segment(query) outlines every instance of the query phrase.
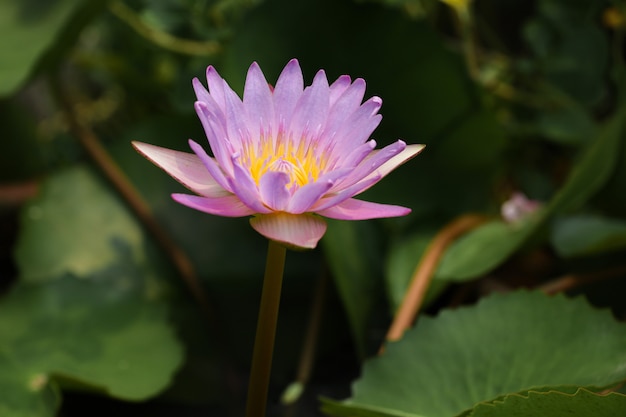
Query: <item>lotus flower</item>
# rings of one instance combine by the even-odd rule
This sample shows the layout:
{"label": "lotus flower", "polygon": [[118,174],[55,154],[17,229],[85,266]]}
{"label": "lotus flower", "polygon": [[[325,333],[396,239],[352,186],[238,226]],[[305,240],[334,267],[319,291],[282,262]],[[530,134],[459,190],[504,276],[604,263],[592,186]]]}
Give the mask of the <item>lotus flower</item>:
{"label": "lotus flower", "polygon": [[423,145],[407,145],[401,140],[375,151],[376,142],[368,139],[381,120],[378,111],[383,101],[376,96],[362,103],[365,90],[365,80],[342,76],[330,85],[323,69],[318,72],[310,86],[304,87],[303,77],[298,61],[294,59],[285,66],[273,89],[267,82],[259,66],[254,62],[248,70],[242,101],[211,65],[207,70],[208,91],[197,78],[193,84],[197,99],[195,109],[205,130],[213,156],[209,155],[202,146],[190,139],[189,144],[194,153],[186,153],[138,142],[132,143],[138,151],[197,195],[172,194],[174,200],[191,208],[218,216],[237,217],[251,216],[251,226],[263,236],[294,248],[314,248],[326,231],[326,223],[322,217],[347,220],[358,220],[402,216],[410,212],[409,208],[363,201],[352,197],[371,187],[394,169],[421,151]]}

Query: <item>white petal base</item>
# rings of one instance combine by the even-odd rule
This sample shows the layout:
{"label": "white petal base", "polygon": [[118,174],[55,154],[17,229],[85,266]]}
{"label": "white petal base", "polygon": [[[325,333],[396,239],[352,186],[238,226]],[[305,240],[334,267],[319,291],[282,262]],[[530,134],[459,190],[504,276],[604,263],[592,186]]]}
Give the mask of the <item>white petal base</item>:
{"label": "white petal base", "polygon": [[256,215],[250,219],[251,226],[259,233],[265,237],[283,244],[292,249],[312,249],[316,247],[318,242],[325,233],[327,226],[326,222],[319,216],[312,214],[293,214],[282,212],[277,213],[265,214]]}

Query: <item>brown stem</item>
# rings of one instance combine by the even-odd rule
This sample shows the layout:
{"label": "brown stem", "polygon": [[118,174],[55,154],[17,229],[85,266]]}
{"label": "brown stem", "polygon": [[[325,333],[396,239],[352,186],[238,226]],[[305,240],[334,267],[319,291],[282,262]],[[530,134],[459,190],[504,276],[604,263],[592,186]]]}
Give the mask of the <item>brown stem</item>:
{"label": "brown stem", "polygon": [[550,295],[556,294],[562,292],[567,291],[580,286],[607,279],[614,278],[626,274],[626,266],[621,266],[613,268],[584,274],[568,274],[548,282],[538,287],[538,289]]}
{"label": "brown stem", "polygon": [[60,105],[71,131],[94,162],[126,202],[131,209],[165,252],[173,263],[195,299],[208,311],[208,299],[201,286],[192,263],[188,257],[161,226],[154,216],[149,206],[99,141],[94,132],[87,126],[79,121],[75,114],[71,101],[61,87],[59,82],[53,81],[53,89],[56,90],[55,95]]}
{"label": "brown stem", "polygon": [[386,341],[396,341],[400,339],[404,333],[412,324],[420,308],[427,290],[441,258],[448,246],[461,235],[473,229],[482,224],[487,220],[483,215],[468,214],[459,217],[441,229],[430,243],[412,276],[409,287],[390,327],[386,337]]}
{"label": "brown stem", "polygon": [[124,173],[102,145],[93,131],[85,124],[80,121],[74,111],[74,107],[56,74],[49,78],[51,90],[62,111],[71,131],[96,165],[110,182],[164,252],[178,271],[180,277],[201,309],[216,336],[222,356],[220,367],[229,390],[228,400],[233,402],[235,387],[229,350],[225,342],[224,332],[220,326],[213,308],[206,293],[203,288],[191,261],[184,251],[178,246],[156,219],[149,206]]}
{"label": "brown stem", "polygon": [[37,181],[30,180],[19,183],[0,184],[0,206],[18,206],[22,204],[26,201],[37,195],[39,189],[39,185]]}

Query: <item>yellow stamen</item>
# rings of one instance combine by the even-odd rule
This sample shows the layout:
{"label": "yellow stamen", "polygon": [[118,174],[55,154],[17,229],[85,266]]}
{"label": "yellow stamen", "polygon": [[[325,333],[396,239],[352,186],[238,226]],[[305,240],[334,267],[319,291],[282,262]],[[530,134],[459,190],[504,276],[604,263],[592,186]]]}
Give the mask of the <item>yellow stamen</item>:
{"label": "yellow stamen", "polygon": [[284,172],[289,175],[290,181],[287,188],[300,187],[310,182],[315,182],[325,170],[327,166],[328,159],[324,152],[319,150],[315,141],[304,138],[296,143],[290,138],[288,139],[280,133],[277,138],[263,136],[257,141],[248,141],[243,144],[240,160],[243,166],[247,166],[253,179],[258,184],[262,176],[269,171],[278,172]]}

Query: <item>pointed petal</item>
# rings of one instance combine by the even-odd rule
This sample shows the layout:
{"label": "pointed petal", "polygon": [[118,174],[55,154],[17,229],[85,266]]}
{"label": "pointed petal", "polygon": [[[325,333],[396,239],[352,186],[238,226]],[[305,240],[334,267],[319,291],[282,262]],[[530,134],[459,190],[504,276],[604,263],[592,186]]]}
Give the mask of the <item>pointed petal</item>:
{"label": "pointed petal", "polygon": [[218,163],[228,172],[232,172],[230,160],[231,152],[228,146],[231,146],[226,133],[226,123],[223,115],[217,115],[211,111],[207,103],[198,101],[194,106],[197,114],[203,127],[211,149]]}
{"label": "pointed petal", "polygon": [[359,182],[363,181],[371,176],[383,178],[377,170],[387,162],[396,156],[401,155],[406,148],[406,144],[402,141],[398,141],[378,150],[372,151],[352,172],[345,180],[340,182],[335,185],[334,190],[341,190]]}
{"label": "pointed petal", "polygon": [[304,89],[304,82],[302,72],[297,59],[291,59],[282,71],[276,83],[273,93],[277,123],[285,123],[291,119],[294,109],[302,94]]}
{"label": "pointed petal", "polygon": [[208,87],[209,92],[216,102],[222,109],[225,108],[224,80],[213,66],[209,66],[206,71],[206,75]]}
{"label": "pointed petal", "polygon": [[131,142],[136,150],[152,162],[161,168],[187,188],[196,193],[208,197],[220,197],[229,193],[222,187],[208,171],[198,156],[190,153],[182,152],[140,142]]}
{"label": "pointed petal", "polygon": [[345,91],[351,84],[351,80],[350,76],[346,75],[342,75],[334,82],[330,86],[330,98],[329,103],[331,108],[340,96],[341,97]]}
{"label": "pointed petal", "polygon": [[348,153],[346,157],[339,162],[340,165],[345,168],[353,168],[359,165],[367,156],[371,154],[374,149],[376,145],[376,140],[370,140],[365,143],[359,146]]}
{"label": "pointed petal", "polygon": [[296,191],[289,202],[287,209],[288,213],[299,214],[304,213],[324,195],[332,187],[333,182],[329,180],[325,181],[319,181],[307,184]]}
{"label": "pointed petal", "polygon": [[399,206],[382,204],[364,201],[350,198],[339,204],[316,213],[329,218],[343,220],[365,220],[377,218],[384,218],[404,216],[410,213],[411,209],[405,207]]}
{"label": "pointed petal", "polygon": [[292,248],[299,249],[311,249],[315,248],[318,242],[323,236],[327,227],[326,222],[321,218],[312,214],[292,214],[281,212],[263,215],[257,215],[250,219],[251,226],[259,233],[267,238],[284,244]]}
{"label": "pointed petal", "polygon": [[358,109],[362,102],[366,86],[363,79],[357,79],[354,83],[349,86],[340,96],[333,100],[333,87],[335,83],[331,87],[331,109],[329,112],[328,121],[325,129],[325,133],[332,134],[336,132],[350,116]]}
{"label": "pointed petal", "polygon": [[310,86],[305,89],[296,105],[295,111],[288,129],[289,133],[296,142],[301,140],[305,134],[308,140],[316,140],[321,131],[324,127],[328,115],[329,103],[329,88],[327,79],[323,70],[319,70]]}
{"label": "pointed petal", "polygon": [[352,168],[339,168],[323,175],[318,178],[316,182],[309,183],[296,190],[289,203],[287,211],[295,214],[307,212],[312,207],[333,187],[334,183],[346,177],[352,170]]}
{"label": "pointed petal", "polygon": [[252,209],[257,213],[269,213],[272,211],[263,204],[257,185],[251,177],[249,173],[233,160],[234,172],[234,178],[228,178],[229,185],[237,196],[244,204]]}
{"label": "pointed petal", "polygon": [[214,101],[213,97],[211,97],[211,96],[207,90],[197,77],[192,79],[192,84],[194,91],[196,95],[197,101],[205,102],[210,101]]}
{"label": "pointed petal", "polygon": [[[411,145],[407,145],[403,151],[389,159],[379,167],[372,173],[365,177],[362,181],[366,181],[373,176],[379,177],[379,180],[383,178],[399,166],[410,160],[422,151],[426,146],[422,144],[413,144]],[[361,191],[363,192],[370,188],[374,183]]]}
{"label": "pointed petal", "polygon": [[224,80],[225,109],[226,123],[226,132],[227,136],[235,148],[239,149],[241,148],[241,144],[251,140],[247,117],[242,100],[239,97],[228,85]]}
{"label": "pointed petal", "polygon": [[172,198],[177,202],[194,209],[204,212],[215,215],[227,217],[241,217],[254,214],[254,211],[241,202],[235,195],[229,195],[221,197],[212,198],[183,194],[172,194]]}
{"label": "pointed petal", "polygon": [[318,201],[311,209],[310,211],[318,213],[326,209],[339,204],[348,199],[363,192],[366,189],[370,187],[380,180],[380,178],[375,177],[371,177],[364,181],[358,182],[352,185]]}
{"label": "pointed petal", "polygon": [[221,187],[230,193],[232,193],[232,189],[229,184],[222,170],[216,161],[208,155],[204,149],[198,144],[192,140],[188,141],[190,147],[202,163],[207,171]]}
{"label": "pointed petal", "polygon": [[254,137],[270,136],[277,133],[272,127],[274,120],[274,104],[271,90],[261,70],[256,62],[250,66],[245,83],[243,99],[243,104],[248,117],[250,133]]}
{"label": "pointed petal", "polygon": [[372,97],[350,114],[346,115],[334,129],[333,131],[327,130],[326,133],[335,139],[338,143],[334,151],[339,154],[345,154],[354,148],[366,142],[382,120],[382,116],[377,113],[382,105],[382,100],[377,97]]}
{"label": "pointed petal", "polygon": [[271,171],[264,174],[259,181],[259,191],[263,202],[273,210],[278,211],[284,211],[287,207],[291,195],[287,188],[287,186],[290,181],[289,175],[283,172],[277,172]]}

